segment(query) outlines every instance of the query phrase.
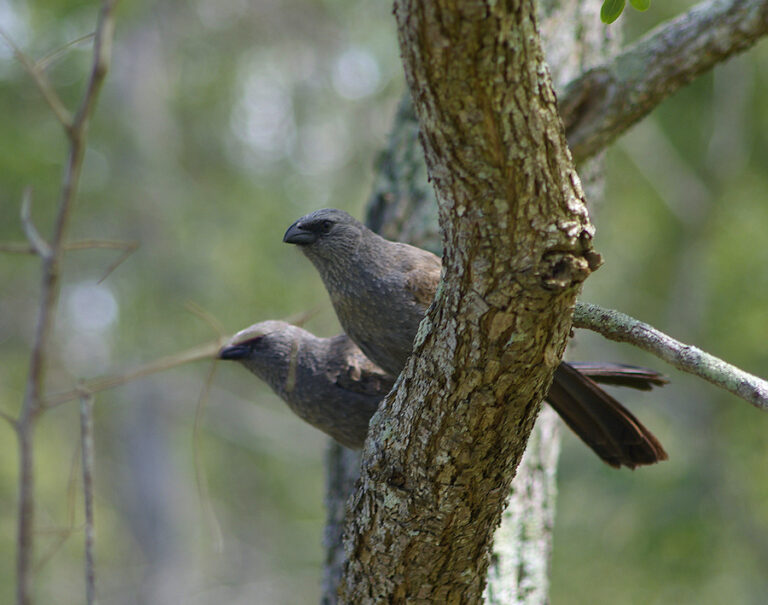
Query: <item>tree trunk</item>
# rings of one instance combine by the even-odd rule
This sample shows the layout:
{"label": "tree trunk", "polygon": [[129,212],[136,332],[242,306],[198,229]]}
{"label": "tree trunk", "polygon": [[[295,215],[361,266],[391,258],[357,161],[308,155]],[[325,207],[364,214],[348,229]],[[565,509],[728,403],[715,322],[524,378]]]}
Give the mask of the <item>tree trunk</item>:
{"label": "tree trunk", "polygon": [[444,245],[444,280],[414,342],[414,353],[402,374],[395,394],[387,398],[374,419],[364,453],[361,478],[346,525],[348,561],[340,589],[342,602],[480,602],[484,586],[492,533],[498,524],[513,474],[520,460],[539,405],[562,354],[570,327],[570,312],[581,283],[598,264],[579,181],[572,166],[537,34],[532,1],[505,6],[403,3],[395,7],[408,82],[420,122],[427,164],[438,195]]}
{"label": "tree trunk", "polygon": [[[555,478],[559,444],[559,422],[551,409],[545,408],[537,424],[528,449],[512,486],[509,506],[504,514],[491,561],[486,598],[490,603],[547,603],[548,569],[556,496]],[[418,124],[407,92],[397,114],[388,146],[377,162],[377,176],[368,206],[368,225],[390,239],[407,242],[439,252],[436,205],[433,190],[427,183],[421,147],[418,141]],[[545,51],[550,59],[556,85],[561,87],[583,70],[602,60],[615,44],[598,18],[599,3],[592,1],[584,5],[550,3],[542,7],[542,31],[545,37]],[[598,184],[590,188],[591,199],[600,194],[602,162],[598,159],[589,165],[587,185]],[[335,602],[334,586],[325,582],[324,602]],[[336,500],[344,495],[330,495]]]}

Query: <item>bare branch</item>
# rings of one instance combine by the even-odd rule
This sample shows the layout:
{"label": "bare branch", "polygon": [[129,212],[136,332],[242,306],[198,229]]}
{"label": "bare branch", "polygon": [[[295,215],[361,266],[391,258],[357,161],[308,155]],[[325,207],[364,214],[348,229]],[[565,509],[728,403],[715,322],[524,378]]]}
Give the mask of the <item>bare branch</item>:
{"label": "bare branch", "polygon": [[592,330],[611,340],[629,343],[645,350],[681,370],[698,376],[728,391],[761,409],[768,410],[768,382],[744,371],[691,345],[687,345],[676,340],[649,325],[620,312],[603,308],[593,304],[580,302],[576,304],[573,316],[573,326]]}
{"label": "bare branch", "polygon": [[[32,601],[31,579],[34,524],[34,464],[33,433],[35,420],[43,407],[43,381],[54,314],[60,288],[60,266],[68,226],[78,187],[85,150],[85,143],[88,121],[93,110],[107,69],[114,26],[114,14],[115,0],[104,0],[96,29],[93,65],[88,85],[76,116],[72,119],[64,111],[53,91],[39,70],[30,70],[56,116],[66,128],[70,143],[68,158],[64,172],[53,232],[50,242],[50,254],[43,257],[42,278],[40,300],[24,398],[18,423],[19,461],[19,508],[17,534],[17,605],[29,605]],[[29,60],[14,47],[22,63],[29,64]]]}
{"label": "bare branch", "polygon": [[85,525],[84,529],[85,535],[85,575],[86,601],[87,605],[93,605],[95,601],[95,571],[93,550],[95,537],[93,499],[93,468],[94,464],[93,439],[93,397],[90,392],[83,390],[80,400],[81,444]]}
{"label": "bare branch", "polygon": [[204,322],[222,339],[225,335],[225,331],[220,321],[212,314],[193,301],[186,301],[185,306],[186,310],[193,314]]}
{"label": "bare branch", "polygon": [[[134,252],[138,249],[138,242],[128,242],[108,240],[83,240],[62,245],[65,252],[99,248],[108,249],[120,249],[124,252],[112,263],[107,268],[102,276],[97,283],[101,283],[113,272]],[[41,255],[33,245],[14,242],[0,244],[0,253],[35,255]],[[30,221],[29,226],[34,230],[34,227]],[[21,220],[24,222],[24,215]],[[24,230],[28,230],[27,225]]]}
{"label": "bare branch", "polygon": [[680,16],[656,28],[627,48],[609,62],[590,69],[568,85],[560,96],[560,109],[566,128],[567,136],[575,161],[582,161],[601,150],[680,88],[717,64],[750,47],[768,32],[768,0],[706,0]]}
{"label": "bare branch", "polygon": [[5,412],[0,411],[0,418],[8,423],[14,431],[18,431],[18,425],[16,419],[11,416]]}
{"label": "bare branch", "polygon": [[[116,249],[133,251],[138,248],[138,242],[134,241],[102,240],[80,240],[64,244],[62,248],[66,251],[78,251],[92,249]],[[0,252],[15,254],[27,254],[32,255],[37,254],[35,250],[30,244],[19,242],[9,242],[5,243],[0,243]]]}
{"label": "bare branch", "polygon": [[86,91],[80,106],[75,116],[70,134],[71,139],[78,138],[85,134],[88,121],[91,115],[107,72],[110,62],[115,23],[113,12],[118,0],[103,0],[102,6],[95,34],[92,69]]}
{"label": "bare branch", "polygon": [[135,241],[105,240],[88,239],[86,240],[80,240],[64,244],[64,250],[69,251],[77,251],[93,249],[103,249],[134,250],[138,247],[139,243]]}
{"label": "bare branch", "polygon": [[[130,255],[137,250],[139,245],[138,242],[113,242],[122,245],[118,246],[102,246],[105,247],[122,248],[124,251],[106,270],[103,276],[99,279],[97,283],[100,284],[126,260],[127,260]],[[103,247],[101,246],[91,246],[94,247]],[[100,242],[104,244],[109,242]]]}
{"label": "bare branch", "polygon": [[39,233],[31,219],[31,188],[27,187],[24,191],[21,206],[20,217],[23,229],[33,252],[44,259],[48,259],[51,255],[51,248],[45,240]]}
{"label": "bare branch", "polygon": [[70,113],[66,108],[56,92],[48,81],[44,72],[19,48],[8,34],[4,30],[0,28],[0,35],[12,49],[16,58],[32,78],[40,91],[43,97],[58,120],[67,131],[71,128],[72,122],[72,117]]}
{"label": "bare branch", "polygon": [[67,525],[63,527],[36,528],[36,535],[55,536],[55,542],[47,547],[36,563],[34,569],[35,573],[40,573],[54,556],[58,553],[75,531],[81,529],[75,525],[77,490],[77,471],[80,465],[78,461],[81,457],[79,442],[72,456],[66,490],[66,509]]}
{"label": "bare branch", "polygon": [[46,55],[35,63],[35,68],[41,71],[45,70],[51,64],[62,56],[73,47],[84,42],[89,41],[95,37],[95,32],[90,32],[71,41]]}
{"label": "bare branch", "polygon": [[205,520],[213,541],[214,552],[219,553],[223,552],[224,540],[221,527],[212,505],[208,487],[207,476],[204,471],[203,464],[200,456],[201,448],[200,430],[205,408],[218,364],[215,359],[211,364],[204,384],[197,402],[193,427],[193,457],[196,483],[201,506]]}
{"label": "bare branch", "polygon": [[293,325],[301,327],[314,317],[321,311],[322,307],[321,305],[317,305],[307,310],[293,314],[285,318],[284,321]]}
{"label": "bare branch", "polygon": [[43,405],[47,408],[54,407],[79,398],[83,387],[92,393],[96,393],[113,388],[152,374],[161,372],[190,362],[213,357],[221,347],[223,341],[215,341],[149,362],[127,372],[94,379],[83,382],[82,387],[62,392],[52,394],[44,399]]}
{"label": "bare branch", "polygon": [[36,251],[29,243],[15,242],[8,242],[6,243],[0,243],[0,253],[32,255],[37,255]]}

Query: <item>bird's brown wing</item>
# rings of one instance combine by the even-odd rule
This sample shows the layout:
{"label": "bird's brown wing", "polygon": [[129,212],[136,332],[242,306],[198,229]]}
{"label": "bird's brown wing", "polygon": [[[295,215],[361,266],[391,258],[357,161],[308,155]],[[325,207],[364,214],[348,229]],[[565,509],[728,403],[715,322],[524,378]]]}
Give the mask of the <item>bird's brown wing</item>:
{"label": "bird's brown wing", "polygon": [[434,298],[441,275],[441,262],[440,258],[428,251],[402,244],[401,257],[403,264],[403,271],[405,275],[405,288],[413,296],[416,303],[425,309],[429,306]]}
{"label": "bird's brown wing", "polygon": [[331,352],[328,357],[331,361],[325,369],[330,379],[345,390],[363,395],[382,398],[391,390],[395,379],[369,360],[351,340],[345,335],[339,335],[332,340],[331,347]]}

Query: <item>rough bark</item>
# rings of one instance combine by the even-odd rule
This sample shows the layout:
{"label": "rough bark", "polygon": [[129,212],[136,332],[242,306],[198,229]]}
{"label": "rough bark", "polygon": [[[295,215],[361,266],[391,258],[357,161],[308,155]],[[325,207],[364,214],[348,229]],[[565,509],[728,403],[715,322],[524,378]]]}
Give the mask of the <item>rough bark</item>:
{"label": "rough bark", "polygon": [[[495,535],[485,599],[491,605],[534,605],[548,602],[549,570],[556,505],[556,474],[560,443],[559,419],[551,408],[545,407],[537,419],[524,456],[512,484],[507,508],[503,514],[501,524]],[[418,123],[408,92],[400,102],[386,150],[380,154],[373,190],[367,206],[367,224],[372,228],[392,239],[414,244],[438,252],[441,248],[437,218],[437,205],[433,189],[428,183],[422,148],[418,139]],[[570,47],[574,51],[569,57],[581,55],[593,48],[594,41],[563,39],[564,30],[552,26],[552,36],[544,41],[547,47]],[[325,583],[323,603],[336,603],[336,585]],[[338,464],[344,460],[332,456],[329,473],[338,473]],[[578,68],[578,62],[569,69],[559,71],[566,75]],[[355,477],[359,475],[359,457],[355,467]],[[328,547],[339,548],[340,542],[332,542]],[[552,13],[560,16],[561,11],[559,6]],[[329,553],[325,562],[333,561],[333,555]],[[580,23],[587,16],[583,14],[577,17]],[[330,497],[338,502],[340,493]],[[584,23],[584,31],[588,31],[588,23]],[[336,529],[341,538],[341,526]]]}
{"label": "rough bark", "polygon": [[499,521],[511,481],[542,398],[564,347],[570,326],[569,314],[580,284],[597,264],[579,182],[570,162],[536,28],[531,0],[490,6],[480,1],[458,7],[451,3],[398,3],[396,12],[406,73],[420,120],[429,171],[438,193],[444,240],[444,282],[415,342],[414,354],[400,378],[396,393],[388,398],[374,420],[364,455],[361,479],[347,524],[347,565],[341,588],[342,602],[478,602],[482,597],[491,536]]}
{"label": "rough bark", "polygon": [[[556,479],[560,445],[560,421],[552,409],[546,405],[537,419],[527,449],[513,481],[508,505],[502,516],[501,526],[495,534],[485,602],[491,605],[543,605],[548,603],[549,579],[557,496]],[[574,2],[551,0],[539,4],[540,27],[545,56],[556,90],[591,66],[605,61],[618,47],[621,35],[619,27],[606,28],[599,19],[601,1]],[[599,153],[579,165],[579,172],[591,209],[603,199],[603,155]]]}

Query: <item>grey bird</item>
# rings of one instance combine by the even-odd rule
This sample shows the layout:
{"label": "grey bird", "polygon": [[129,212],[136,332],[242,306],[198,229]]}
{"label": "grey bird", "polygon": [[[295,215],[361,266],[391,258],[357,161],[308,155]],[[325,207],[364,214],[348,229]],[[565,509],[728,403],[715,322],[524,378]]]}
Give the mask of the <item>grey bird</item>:
{"label": "grey bird", "polygon": [[[284,242],[298,245],[319,272],[343,329],[371,360],[392,375],[398,375],[407,361],[420,323],[435,294],[441,276],[441,260],[430,252],[402,243],[389,241],[376,234],[345,212],[337,209],[321,209],[302,217],[289,227],[283,238]],[[626,409],[591,380],[562,363],[557,370],[547,399],[568,425],[606,462],[614,467],[627,466],[631,468],[667,459],[667,454],[655,436]]]}
{"label": "grey bird", "polygon": [[[237,361],[269,385],[300,418],[352,449],[360,449],[366,437],[370,420],[380,402],[393,386],[394,379],[372,363],[345,334],[329,338],[319,338],[303,329],[281,321],[266,321],[252,326],[236,334],[219,352],[219,358]],[[666,382],[658,373],[643,368],[616,364],[562,364],[565,380],[572,374],[583,374],[602,382],[645,390]],[[548,397],[560,398],[555,387]]]}
{"label": "grey bird", "polygon": [[269,385],[274,392],[285,401],[291,410],[303,420],[327,434],[343,445],[352,449],[361,449],[366,436],[370,419],[384,395],[391,389],[394,379],[372,363],[345,334],[330,338],[319,338],[299,327],[280,321],[265,321],[251,326],[235,335],[219,352],[219,359],[236,360]]}

